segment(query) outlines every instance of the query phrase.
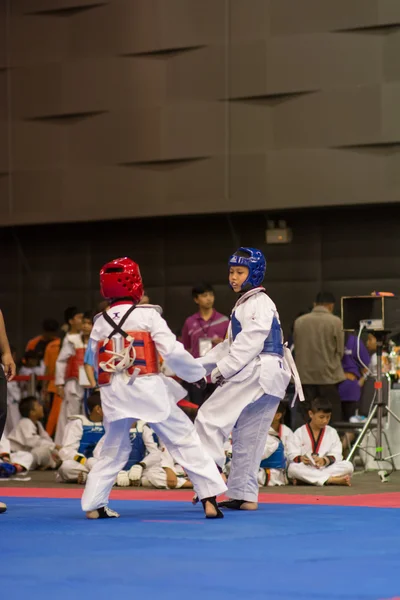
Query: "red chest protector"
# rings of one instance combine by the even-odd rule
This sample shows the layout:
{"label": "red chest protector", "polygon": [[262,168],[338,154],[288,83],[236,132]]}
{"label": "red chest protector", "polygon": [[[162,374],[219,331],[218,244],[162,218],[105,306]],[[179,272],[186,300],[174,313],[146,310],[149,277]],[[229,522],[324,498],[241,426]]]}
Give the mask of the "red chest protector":
{"label": "red chest protector", "polygon": [[84,347],[80,348],[75,348],[75,354],[68,359],[67,364],[65,379],[66,380],[74,379],[79,380],[79,368],[84,365],[84,361],[85,349]]}
{"label": "red chest protector", "polygon": [[[127,337],[121,340],[120,348],[116,348],[116,340],[112,339],[108,339],[98,342],[98,382],[99,386],[110,385],[114,372],[124,372],[131,378],[136,370],[136,375],[149,375],[159,373],[159,359],[155,345],[149,333],[141,331],[127,331]],[[119,370],[118,366],[127,354],[129,367]],[[112,366],[116,366],[115,370],[111,370]],[[109,368],[105,370],[107,364]]]}
{"label": "red chest protector", "polygon": [[[141,331],[123,331],[122,326],[131,312],[135,309],[133,305],[125,314],[118,325],[110,318],[106,312],[102,314],[105,319],[113,328],[107,339],[98,342],[97,348],[98,374],[98,382],[99,386],[109,385],[114,374],[117,373],[123,373],[128,383],[132,382],[135,377],[139,375],[148,375],[160,373],[159,359],[157,351],[154,343],[149,332]],[[113,339],[116,333],[120,334],[123,338]]]}

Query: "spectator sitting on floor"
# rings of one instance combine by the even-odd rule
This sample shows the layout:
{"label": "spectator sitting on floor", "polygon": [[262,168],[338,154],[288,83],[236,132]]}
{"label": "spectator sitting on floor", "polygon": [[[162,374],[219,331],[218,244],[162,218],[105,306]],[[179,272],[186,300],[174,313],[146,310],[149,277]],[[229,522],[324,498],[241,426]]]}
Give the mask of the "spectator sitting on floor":
{"label": "spectator sitting on floor", "polygon": [[140,421],[133,423],[130,431],[131,453],[128,462],[125,467],[118,475],[116,483],[119,487],[135,486],[152,487],[160,489],[189,488],[193,487],[183,470],[179,465],[175,464],[171,456],[168,451],[149,426]]}
{"label": "spectator sitting on floor", "polygon": [[27,471],[31,468],[33,461],[33,455],[29,452],[23,451],[11,452],[10,442],[4,434],[0,441],[0,478],[8,478]]}
{"label": "spectator sitting on floor", "polygon": [[281,401],[276,412],[269,431],[266,444],[259,471],[258,480],[260,486],[280,486],[287,485],[288,482],[286,474],[287,460],[287,451],[294,434],[290,428],[286,426],[283,422],[286,410],[286,403]]}
{"label": "spectator sitting on floor", "polygon": [[103,414],[101,406],[100,392],[95,392],[87,399],[87,406],[89,417],[78,415],[71,416],[65,429],[62,446],[59,452],[60,459],[63,461],[57,473],[57,481],[67,483],[84,483],[90,470],[95,462],[101,449],[98,443],[104,434],[103,419]]}
{"label": "spectator sitting on floor", "polygon": [[41,422],[43,418],[43,407],[34,396],[30,396],[21,400],[20,407],[21,419],[18,424],[11,432],[8,437],[11,447],[11,452],[25,451],[30,452],[33,456],[32,470],[37,469],[45,470],[57,468],[60,462],[57,450],[61,447],[56,445],[46,432]]}
{"label": "spectator sitting on floor", "polygon": [[353,469],[352,463],[343,460],[342,453],[342,445],[336,430],[328,425],[333,411],[331,404],[327,399],[316,399],[312,400],[309,414],[310,422],[296,430],[288,445],[288,458],[290,462],[288,473],[289,478],[295,483],[300,481],[314,485],[343,485],[350,486]]}

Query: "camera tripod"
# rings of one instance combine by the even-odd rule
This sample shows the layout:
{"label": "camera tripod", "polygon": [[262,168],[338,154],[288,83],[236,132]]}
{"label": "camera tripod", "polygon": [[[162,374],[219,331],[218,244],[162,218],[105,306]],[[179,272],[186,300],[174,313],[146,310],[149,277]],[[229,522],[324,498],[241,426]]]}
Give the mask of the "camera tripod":
{"label": "camera tripod", "polygon": [[388,406],[383,393],[382,368],[382,358],[383,340],[388,331],[378,331],[373,333],[377,339],[377,374],[374,385],[375,393],[373,401],[373,407],[346,460],[351,461],[369,429],[374,418],[377,417],[376,433],[375,461],[389,461],[391,460],[394,468],[393,458],[399,454],[383,458],[383,452],[382,439],[384,434],[383,429],[383,415],[385,409],[400,425],[400,419]]}

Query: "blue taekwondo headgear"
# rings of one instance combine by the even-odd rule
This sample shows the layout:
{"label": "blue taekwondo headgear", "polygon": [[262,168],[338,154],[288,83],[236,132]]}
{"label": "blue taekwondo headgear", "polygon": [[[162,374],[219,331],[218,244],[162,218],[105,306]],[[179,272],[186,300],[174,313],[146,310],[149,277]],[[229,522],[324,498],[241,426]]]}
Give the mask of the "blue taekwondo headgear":
{"label": "blue taekwondo headgear", "polygon": [[[257,249],[249,247],[240,247],[230,258],[228,263],[229,267],[234,266],[246,266],[249,270],[248,277],[242,285],[242,291],[246,291],[252,288],[259,286],[262,282],[264,278],[266,270],[266,260],[262,252]],[[239,251],[241,253],[245,253],[249,256],[238,256]]]}

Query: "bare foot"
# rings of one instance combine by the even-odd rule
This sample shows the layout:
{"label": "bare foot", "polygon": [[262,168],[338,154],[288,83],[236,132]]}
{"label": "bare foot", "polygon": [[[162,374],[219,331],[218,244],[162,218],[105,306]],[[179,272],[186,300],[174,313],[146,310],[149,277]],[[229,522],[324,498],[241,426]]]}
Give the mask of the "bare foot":
{"label": "bare foot", "polygon": [[218,507],[234,510],[244,510],[253,511],[258,509],[258,502],[253,502],[234,499],[230,499],[228,500],[222,501],[218,503]]}
{"label": "bare foot", "polygon": [[177,485],[177,477],[175,473],[171,468],[167,467],[163,467],[163,468],[166,473],[166,477],[167,477],[166,481],[168,490],[169,489],[175,489]]}
{"label": "bare foot", "polygon": [[208,517],[215,518],[217,514],[217,510],[213,505],[211,502],[207,501],[204,506],[204,510],[206,517]]}
{"label": "bare foot", "polygon": [[291,481],[290,479],[291,484],[295,486],[297,486],[298,483],[296,479],[292,479]]}
{"label": "bare foot", "polygon": [[348,474],[343,476],[334,476],[329,478],[326,483],[328,485],[336,485],[351,486],[351,478]]}
{"label": "bare foot", "polygon": [[79,484],[83,484],[85,483],[87,478],[87,474],[86,473],[81,471],[81,472],[78,473],[77,479],[77,483]]}
{"label": "bare foot", "polygon": [[258,508],[258,503],[256,502],[245,502],[241,505],[240,510],[257,510]]}
{"label": "bare foot", "polygon": [[87,511],[86,513],[86,517],[91,520],[95,519],[114,518],[119,518],[120,514],[106,506],[92,511]]}

